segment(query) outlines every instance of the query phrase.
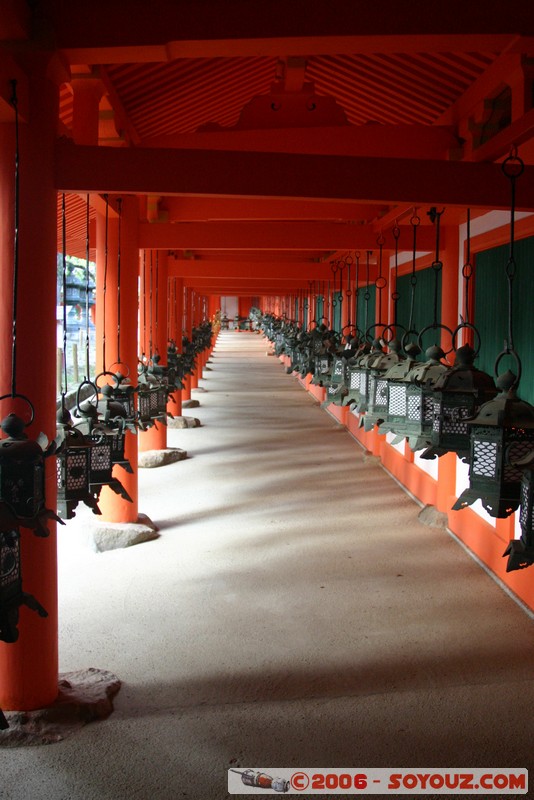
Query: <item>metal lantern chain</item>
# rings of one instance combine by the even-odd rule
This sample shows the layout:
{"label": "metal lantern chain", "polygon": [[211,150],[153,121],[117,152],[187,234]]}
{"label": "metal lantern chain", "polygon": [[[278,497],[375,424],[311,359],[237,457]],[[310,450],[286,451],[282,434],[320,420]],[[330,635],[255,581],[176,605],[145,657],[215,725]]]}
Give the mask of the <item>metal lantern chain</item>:
{"label": "metal lantern chain", "polygon": [[369,309],[370,289],[370,256],[372,251],[368,250],[366,253],[366,289],[364,294],[365,306],[364,332],[367,332],[368,328]]}
{"label": "metal lantern chain", "polygon": [[63,304],[63,353],[62,357],[63,365],[63,378],[64,382],[62,386],[62,397],[64,398],[68,390],[67,359],[67,288],[66,274],[67,270],[66,239],[66,197],[64,192],[62,195],[62,282]]}
{"label": "metal lantern chain", "polygon": [[19,199],[19,188],[20,184],[19,169],[19,119],[18,114],[17,81],[12,79],[12,93],[11,100],[15,113],[15,173],[14,177],[15,189],[14,220],[14,239],[13,262],[13,302],[12,307],[13,311],[12,316],[12,373],[11,394],[13,398],[16,394],[16,316],[18,285],[18,261],[19,253],[18,249],[19,227],[20,208]]}
{"label": "metal lantern chain", "polygon": [[441,217],[443,214],[445,209],[439,211],[434,207],[427,213],[432,223],[436,224],[436,247],[435,258],[431,266],[434,272],[434,308],[433,327],[438,328],[438,298],[439,274],[442,270],[443,264],[440,258],[440,231]]}
{"label": "metal lantern chain", "polygon": [[398,261],[399,245],[400,229],[397,222],[392,230],[395,243],[394,262],[395,289],[391,296],[393,301],[393,321],[395,333],[396,333],[398,318],[398,302],[400,298],[400,295],[397,289],[398,285]]}
{"label": "metal lantern chain", "polygon": [[356,267],[355,270],[355,299],[354,304],[355,312],[354,316],[356,328],[358,325],[358,310],[359,288],[359,281],[360,263],[360,259],[361,255],[360,251],[356,251],[355,254]]}
{"label": "metal lantern chain", "polygon": [[466,261],[462,268],[462,276],[464,279],[464,322],[469,324],[469,285],[473,272],[473,268],[471,262],[471,244],[470,240],[471,236],[470,226],[471,222],[471,214],[470,209],[467,209],[466,230]]}
{"label": "metal lantern chain", "polygon": [[90,197],[88,193],[86,196],[86,283],[85,290],[86,334],[86,340],[85,344],[86,350],[86,363],[85,380],[89,380],[90,370],[90,340],[89,317],[89,310],[90,272],[89,268],[90,258]]}
{"label": "metal lantern chain", "polygon": [[[514,356],[518,369],[518,374],[516,382],[516,387],[519,382],[521,373],[521,364],[518,356],[514,348],[513,337],[513,283],[516,272],[516,265],[514,253],[515,239],[515,217],[516,195],[516,179],[524,172],[524,164],[517,154],[517,148],[513,147],[509,156],[502,164],[502,170],[505,176],[509,179],[511,192],[510,219],[510,240],[509,255],[505,270],[508,284],[508,335],[504,350],[501,355],[508,354]],[[499,358],[496,365],[497,369]]]}
{"label": "metal lantern chain", "polygon": [[417,281],[416,267],[417,253],[417,230],[420,223],[420,219],[415,209],[410,221],[412,226],[413,235],[412,254],[412,271],[410,279],[411,290],[410,311],[408,331],[414,331],[415,298]]}
{"label": "metal lantern chain", "polygon": [[352,326],[352,319],[351,302],[353,291],[352,293],[351,276],[352,259],[350,256],[346,258],[345,264],[347,267],[347,287],[346,291],[347,305],[347,324],[350,330]]}
{"label": "metal lantern chain", "polygon": [[379,263],[378,276],[375,281],[375,285],[378,292],[378,321],[379,325],[382,325],[382,294],[383,290],[387,285],[387,281],[383,276],[383,248],[385,243],[385,239],[382,233],[377,238],[377,244],[379,248]]}
{"label": "metal lantern chain", "polygon": [[121,361],[120,351],[121,329],[121,297],[120,293],[121,281],[121,233],[122,211],[122,198],[117,198],[118,220],[118,240],[117,263],[117,363],[120,367]]}
{"label": "metal lantern chain", "polygon": [[105,235],[104,258],[103,296],[102,298],[103,318],[102,341],[102,361],[104,369],[106,364],[106,334],[105,330],[106,308],[107,279],[108,263],[108,244],[109,222],[109,203],[108,194],[104,195],[106,207],[105,216]]}

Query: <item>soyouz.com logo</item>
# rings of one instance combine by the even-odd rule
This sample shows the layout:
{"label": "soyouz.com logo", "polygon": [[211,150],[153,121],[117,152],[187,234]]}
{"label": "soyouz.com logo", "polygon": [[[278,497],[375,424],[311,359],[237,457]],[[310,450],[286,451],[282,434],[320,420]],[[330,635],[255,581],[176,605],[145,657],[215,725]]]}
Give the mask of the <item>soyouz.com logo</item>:
{"label": "soyouz.com logo", "polygon": [[375,794],[409,795],[420,794],[442,794],[491,795],[524,794],[528,793],[528,773],[527,769],[421,768],[383,768],[379,769],[349,768],[233,768],[228,770],[228,793],[233,794],[338,794],[342,795]]}

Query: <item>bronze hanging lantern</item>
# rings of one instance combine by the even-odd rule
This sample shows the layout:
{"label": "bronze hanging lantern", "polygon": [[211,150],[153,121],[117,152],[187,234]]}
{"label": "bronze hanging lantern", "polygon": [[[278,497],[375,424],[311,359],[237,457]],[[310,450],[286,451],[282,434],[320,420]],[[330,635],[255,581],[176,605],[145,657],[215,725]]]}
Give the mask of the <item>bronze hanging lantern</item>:
{"label": "bronze hanging lantern", "polygon": [[400,353],[400,343],[395,339],[389,343],[389,352],[381,354],[372,364],[369,375],[369,396],[366,415],[361,422],[366,432],[371,431],[375,425],[380,426],[386,418],[388,405],[388,376],[391,369],[397,366],[405,360]]}
{"label": "bronze hanging lantern", "polygon": [[418,363],[416,357],[420,352],[419,346],[415,343],[410,343],[405,348],[405,358],[392,366],[390,368],[384,377],[386,383],[387,403],[383,420],[378,429],[379,434],[394,433],[395,437],[393,443],[398,443],[408,435],[406,424],[408,407],[407,398],[407,391],[410,379],[409,377],[412,370]]}
{"label": "bronze hanging lantern", "polygon": [[440,346],[433,345],[426,350],[426,362],[417,362],[408,375],[406,394],[406,422],[402,430],[403,434],[407,437],[410,448],[415,452],[429,445],[433,424],[433,391],[435,383],[449,367],[441,361],[446,356]]}
{"label": "bronze hanging lantern", "polygon": [[466,422],[470,429],[469,476],[470,487],[464,491],[453,506],[454,510],[462,509],[479,499],[490,516],[502,518],[509,515],[519,507],[522,472],[518,463],[534,449],[534,407],[518,398],[516,392],[517,378],[510,370],[496,380],[499,394],[480,408],[476,417]]}
{"label": "bronze hanging lantern", "polygon": [[466,225],[466,262],[461,270],[464,281],[464,315],[452,335],[453,347],[461,330],[473,332],[478,338],[477,350],[466,344],[456,350],[454,366],[438,379],[434,387],[433,414],[434,418],[430,446],[422,454],[422,458],[431,459],[454,451],[462,460],[468,460],[470,445],[470,436],[467,420],[474,417],[483,404],[495,397],[497,390],[493,380],[489,375],[474,367],[474,361],[480,348],[480,336],[475,326],[469,323],[469,284],[473,273],[470,256],[470,210],[467,208]]}
{"label": "bronze hanging lantern", "polygon": [[504,348],[497,357],[494,372],[498,377],[498,368],[503,358],[512,357],[517,371],[517,376],[509,370],[495,380],[499,395],[481,406],[475,418],[467,422],[470,430],[469,475],[469,488],[464,491],[453,507],[456,511],[480,499],[483,506],[492,517],[503,518],[509,516],[520,504],[522,473],[519,463],[534,449],[534,407],[517,396],[517,390],[521,376],[521,362],[513,343],[513,283],[517,267],[514,256],[515,194],[515,180],[522,174],[524,167],[522,160],[518,158],[516,149],[512,148],[511,154],[502,164],[503,173],[511,181],[510,242],[509,256],[505,269],[508,288],[508,333]]}
{"label": "bronze hanging lantern", "polygon": [[97,514],[101,513],[95,497],[90,488],[90,461],[91,441],[78,430],[73,427],[71,415],[63,404],[57,414],[58,431],[62,441],[57,453],[56,463],[57,477],[57,509],[60,516],[64,519],[72,519],[75,515],[75,510],[79,502],[83,502],[92,509],[93,513]]}
{"label": "bronze hanging lantern", "polygon": [[375,362],[383,356],[384,352],[381,340],[375,339],[372,343],[369,352],[359,359],[359,363],[355,371],[355,376],[354,381],[358,386],[358,398],[355,410],[359,414],[367,412],[369,397],[369,382],[370,374]]}
{"label": "bronze hanging lantern", "polygon": [[[408,409],[407,398],[410,371],[417,365],[417,358],[421,352],[421,348],[416,341],[409,342],[409,336],[415,334],[418,338],[418,333],[414,327],[414,320],[415,298],[417,282],[416,268],[417,246],[417,231],[420,224],[420,218],[414,209],[410,222],[412,226],[413,238],[412,254],[411,293],[410,312],[408,326],[402,337],[402,348],[406,357],[389,368],[385,378],[387,385],[387,406],[382,424],[378,428],[379,434],[394,433],[395,437],[393,444],[400,443],[407,435],[406,425]],[[392,296],[394,301],[394,327],[397,328],[397,306],[399,295],[397,290],[398,280],[398,245],[399,231],[396,225],[394,230],[395,246],[395,291]]]}
{"label": "bronze hanging lantern", "polygon": [[112,473],[114,465],[113,456],[113,446],[114,432],[109,430],[100,422],[97,408],[89,399],[80,403],[80,392],[83,384],[89,384],[94,387],[96,397],[98,393],[97,386],[86,379],[78,388],[77,401],[77,407],[74,412],[74,428],[82,434],[91,444],[89,459],[89,491],[98,499],[103,486],[107,485],[117,494],[132,503],[131,498],[122,484]]}
{"label": "bronze hanging lantern", "polygon": [[20,549],[20,533],[5,514],[5,509],[0,509],[0,640],[9,643],[17,642],[19,634],[18,629],[19,611],[20,605],[25,605],[38,613],[40,617],[46,618],[49,614],[38,601],[31,595],[23,591]]}
{"label": "bronze hanging lantern", "polygon": [[433,409],[433,422],[430,440],[431,444],[422,454],[422,458],[431,459],[449,452],[455,452],[463,460],[468,460],[470,449],[470,436],[468,420],[473,418],[482,405],[496,396],[497,392],[493,379],[486,373],[475,368],[473,363],[477,352],[468,344],[457,349],[454,366],[439,377],[435,383],[432,397]]}
{"label": "bronze hanging lantern", "polygon": [[525,458],[520,460],[516,465],[522,469],[522,476],[520,490],[520,508],[519,519],[521,530],[520,538],[511,540],[502,557],[508,557],[506,571],[508,572],[526,568],[534,564],[534,451],[531,451]]}

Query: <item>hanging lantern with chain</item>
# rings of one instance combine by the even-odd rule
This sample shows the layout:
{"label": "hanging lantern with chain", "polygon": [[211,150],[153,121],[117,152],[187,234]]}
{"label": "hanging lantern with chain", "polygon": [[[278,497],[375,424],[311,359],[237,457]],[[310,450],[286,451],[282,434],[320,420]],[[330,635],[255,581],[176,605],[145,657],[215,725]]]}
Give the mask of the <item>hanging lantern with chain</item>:
{"label": "hanging lantern with chain", "polygon": [[[61,394],[61,405],[57,415],[57,430],[62,442],[57,454],[56,464],[57,476],[57,511],[63,519],[70,519],[75,516],[75,509],[79,502],[85,502],[96,514],[100,512],[89,486],[90,470],[90,455],[91,441],[80,432],[74,429],[71,416],[65,405],[65,398],[68,390],[66,354],[67,350],[66,332],[67,328],[66,309],[66,222],[65,193],[62,197],[63,301],[63,383]],[[87,225],[86,244],[86,322],[88,328],[89,239],[88,237],[89,199],[87,195],[86,216]],[[89,370],[89,335],[87,330],[86,343],[86,369]]]}
{"label": "hanging lantern with chain", "polygon": [[[436,343],[425,350],[426,361],[416,363],[406,377],[406,421],[402,426],[402,435],[407,437],[410,448],[415,452],[429,445],[433,424],[433,389],[438,378],[450,367],[442,361],[446,355],[440,346]],[[431,220],[436,226],[436,254],[432,266],[434,273],[434,322],[419,333],[418,344],[422,348],[423,335],[428,331],[441,329],[449,332],[452,338],[453,333],[448,327],[438,322],[438,294],[439,278],[443,265],[439,257],[440,245],[440,219],[445,210],[439,211],[434,206],[428,213]]]}
{"label": "hanging lantern with chain", "polygon": [[[366,432],[370,432],[376,425],[380,426],[386,417],[388,400],[388,376],[391,370],[405,360],[400,351],[400,342],[394,338],[388,342],[388,352],[384,353],[373,361],[369,377],[369,396],[367,412],[360,422]],[[379,248],[379,274],[377,285],[379,292],[379,318],[381,318],[382,308],[382,291],[387,285],[386,279],[382,277],[382,268],[384,239],[381,235],[378,240]],[[395,313],[393,326],[383,326],[382,340],[385,339],[386,331],[394,332],[394,337],[397,336],[397,321]],[[396,246],[396,255],[398,258],[398,238],[400,231],[396,225],[393,232]]]}
{"label": "hanging lantern with chain", "polygon": [[[451,369],[443,373],[435,383],[433,393],[433,425],[431,435],[431,445],[421,454],[422,458],[431,459],[449,452],[454,452],[465,461],[469,456],[470,438],[467,420],[472,419],[483,404],[496,396],[497,390],[491,376],[475,367],[474,362],[480,348],[480,342],[476,351],[467,343],[456,349],[454,365]],[[471,329],[480,341],[477,329],[469,321],[469,284],[472,273],[472,267],[470,261],[470,211],[468,208],[466,227],[466,247],[467,259],[462,269],[464,281],[464,316],[460,318],[460,323],[453,333],[453,347],[460,331]]]}
{"label": "hanging lantern with chain", "polygon": [[369,419],[361,418],[359,424],[364,426],[366,432],[370,431],[378,420],[383,416],[381,409],[385,412],[387,397],[385,392],[386,386],[383,379],[388,369],[400,360],[399,346],[397,340],[389,341],[389,351],[385,351],[385,336],[389,326],[382,322],[382,293],[387,285],[387,280],[383,275],[383,248],[385,241],[381,233],[376,240],[379,248],[378,269],[378,275],[375,281],[375,286],[378,293],[378,315],[379,321],[366,329],[366,339],[372,330],[381,329],[380,336],[374,339],[369,355],[363,358],[360,363],[360,386],[359,399],[356,408],[357,413],[366,415],[371,412]]}
{"label": "hanging lantern with chain", "polygon": [[[28,405],[30,411],[29,418],[26,422],[15,412],[9,413],[2,421],[0,427],[7,436],[0,441],[0,640],[9,643],[16,642],[18,635],[19,607],[24,604],[44,618],[48,613],[35,598],[23,590],[20,544],[20,528],[31,528],[37,536],[49,536],[46,524],[49,518],[62,522],[56,514],[45,507],[45,458],[55,453],[57,442],[49,443],[43,433],[35,440],[29,440],[24,430],[34,421],[34,409],[30,400],[24,395],[17,392],[17,349],[18,253],[19,221],[19,148],[17,82],[13,79],[11,100],[15,114],[15,172],[14,237],[12,310],[12,339],[11,392],[0,397],[0,401],[10,398],[12,402],[21,400]],[[2,714],[1,724],[4,728],[7,724]]]}
{"label": "hanging lantern with chain", "polygon": [[[410,372],[417,364],[417,357],[421,351],[419,345],[414,341],[410,341],[409,337],[414,334],[418,336],[414,326],[415,295],[417,283],[416,266],[417,244],[417,229],[421,222],[415,208],[410,221],[412,226],[413,235],[412,258],[412,272],[410,277],[411,295],[408,327],[402,338],[402,348],[406,357],[391,367],[385,377],[387,385],[387,402],[383,421],[378,430],[380,434],[395,433],[394,443],[400,443],[407,435],[406,424],[408,407],[407,402],[408,376]],[[397,284],[397,257],[398,249],[396,245],[396,286]],[[397,304],[395,300],[395,326],[397,319]]]}
{"label": "hanging lantern with chain", "polygon": [[[455,510],[462,509],[480,499],[484,508],[493,517],[504,518],[514,512],[520,504],[522,475],[521,462],[534,450],[534,407],[517,396],[517,389],[521,376],[521,362],[513,341],[513,284],[517,267],[514,254],[515,236],[515,200],[516,180],[523,172],[524,166],[514,147],[511,154],[502,164],[503,173],[511,182],[510,243],[509,256],[505,269],[508,288],[508,333],[504,348],[497,357],[494,369],[499,395],[481,406],[476,416],[467,423],[470,431],[469,472],[469,488],[464,491],[453,506]],[[518,374],[508,370],[498,377],[499,366],[506,355],[513,359]]]}
{"label": "hanging lantern with chain", "polygon": [[[348,391],[345,401],[346,405],[351,404],[354,408],[359,403],[362,395],[367,393],[367,371],[366,373],[367,360],[372,353],[382,352],[379,343],[375,343],[376,347],[366,340],[366,334],[368,329],[370,290],[370,256],[372,251],[367,251],[366,256],[366,285],[364,295],[364,313],[363,328],[361,334],[361,339],[362,343],[354,357],[349,361],[347,378],[348,386]],[[358,286],[359,251],[356,255],[357,268],[356,266],[356,280]]]}

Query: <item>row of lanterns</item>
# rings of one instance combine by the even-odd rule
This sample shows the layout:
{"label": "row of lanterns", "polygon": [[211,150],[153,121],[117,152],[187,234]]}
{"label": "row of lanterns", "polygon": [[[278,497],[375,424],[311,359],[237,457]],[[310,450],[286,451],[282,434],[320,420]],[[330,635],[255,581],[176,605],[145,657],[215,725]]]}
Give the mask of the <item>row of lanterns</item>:
{"label": "row of lanterns", "polygon": [[[275,345],[275,350],[293,359],[289,371],[298,373],[303,377],[312,373],[312,382],[326,388],[325,404],[350,405],[360,416],[360,423],[368,432],[376,426],[379,434],[394,433],[393,445],[406,438],[412,451],[422,451],[421,456],[430,460],[452,451],[469,464],[469,488],[464,491],[453,507],[456,511],[478,500],[492,517],[507,517],[521,505],[520,519],[522,539],[512,541],[505,554],[509,556],[508,570],[518,569],[534,563],[533,483],[534,459],[534,407],[517,397],[515,376],[509,371],[494,382],[491,377],[474,366],[475,350],[468,344],[457,348],[453,367],[445,365],[443,350],[436,346],[429,347],[422,362],[415,359],[419,346],[408,345],[404,354],[396,340],[391,341],[387,352],[379,340],[359,343],[354,354],[355,339],[342,343],[338,334],[319,325],[304,334],[286,320],[276,320],[270,314],[264,321],[264,333]],[[289,333],[287,350],[281,339],[281,331]]]}
{"label": "row of lanterns", "polygon": [[[511,541],[505,552],[508,572],[534,564],[534,407],[516,396],[522,366],[513,345],[512,330],[495,366],[496,381],[473,365],[477,352],[469,343],[457,348],[452,366],[446,363],[444,351],[436,345],[426,348],[424,361],[417,360],[422,348],[422,334],[413,343],[405,333],[400,343],[395,338],[385,341],[388,326],[383,326],[382,337],[369,342],[370,336],[357,335],[354,328],[340,334],[329,329],[326,320],[316,321],[306,330],[290,320],[265,314],[262,321],[263,332],[272,341],[277,354],[289,356],[291,362],[287,372],[298,372],[301,376],[312,375],[312,382],[326,388],[325,404],[350,405],[360,416],[360,423],[368,432],[376,426],[380,434],[394,434],[393,445],[406,438],[412,451],[422,451],[421,458],[433,459],[452,451],[469,464],[469,485],[452,507],[458,511],[479,500],[490,516],[504,518],[520,508],[521,537]],[[522,164],[514,152],[503,164],[503,171],[513,182],[522,170]],[[498,376],[498,365],[506,355],[515,360],[518,376],[508,370]],[[454,345],[462,329],[472,329],[476,338],[479,332],[463,319],[455,331],[450,331]],[[512,234],[511,253],[506,272],[510,283],[515,273]],[[436,323],[429,328],[444,328]],[[512,232],[514,206],[512,202]]]}

